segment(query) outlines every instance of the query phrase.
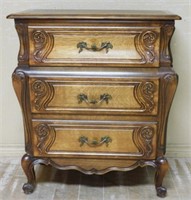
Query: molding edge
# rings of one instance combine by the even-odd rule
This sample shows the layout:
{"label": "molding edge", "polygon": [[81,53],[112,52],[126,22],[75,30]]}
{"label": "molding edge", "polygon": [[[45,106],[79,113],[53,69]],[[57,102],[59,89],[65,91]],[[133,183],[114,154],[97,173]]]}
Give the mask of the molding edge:
{"label": "molding edge", "polygon": [[191,145],[187,145],[181,144],[183,145],[177,144],[167,144],[166,157],[169,158],[167,157],[172,158],[191,158]]}
{"label": "molding edge", "polygon": [[25,148],[23,144],[0,144],[0,156],[3,157],[10,157],[14,156],[19,157],[17,156],[21,157],[23,156],[25,152]]}
{"label": "molding edge", "polygon": [[[166,157],[173,158],[191,158],[191,145],[187,145],[181,144],[183,145],[175,144],[168,144],[167,146]],[[25,153],[25,148],[23,144],[0,144],[0,156],[3,157],[3,156],[5,157],[18,156],[22,157]]]}

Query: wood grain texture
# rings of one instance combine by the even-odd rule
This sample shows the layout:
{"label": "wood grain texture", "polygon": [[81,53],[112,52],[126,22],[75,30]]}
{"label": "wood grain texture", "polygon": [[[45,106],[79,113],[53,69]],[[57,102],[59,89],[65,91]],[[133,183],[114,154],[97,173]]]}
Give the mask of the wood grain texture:
{"label": "wood grain texture", "polygon": [[[69,157],[70,155],[74,157],[80,157],[101,158],[116,158],[116,156],[127,157],[134,159],[138,159],[143,158],[151,159],[155,158],[155,151],[157,132],[157,123],[141,123],[117,124],[101,124],[97,123],[87,124],[78,123],[68,124],[58,120],[56,121],[33,121],[34,133],[33,137],[34,151],[34,155],[36,156],[57,157],[59,154],[59,157]],[[109,141],[103,142],[99,146],[100,140],[105,137],[109,137]],[[79,137],[83,137],[87,138],[87,142],[82,144]]]}
{"label": "wood grain texture", "polygon": [[[122,114],[127,114],[134,115],[132,114],[149,115],[157,115],[158,111],[159,87],[159,77],[146,78],[141,80],[133,78],[127,77],[122,80],[115,79],[111,76],[112,77],[106,79],[104,78],[97,79],[91,78],[84,78],[80,80],[77,78],[70,79],[66,78],[59,78],[59,80],[56,76],[43,77],[43,74],[40,79],[38,79],[31,77],[29,78],[31,102],[31,108],[32,112],[37,113],[42,112],[51,113],[60,112],[65,113],[63,112],[87,113],[91,114],[95,112],[100,114],[109,113],[107,114],[114,113],[121,115]],[[108,101],[100,100],[105,93],[111,97]],[[80,95],[86,96],[86,99],[79,100]]]}
{"label": "wood grain texture", "polygon": [[[133,66],[135,65],[155,67],[159,67],[159,52],[160,32],[160,28],[154,26],[149,28],[144,26],[144,28],[137,24],[128,24],[120,25],[120,27],[110,27],[106,28],[97,24],[92,27],[91,22],[87,25],[82,23],[80,27],[71,27],[64,23],[51,26],[35,26],[31,22],[29,28],[30,46],[30,65],[34,66],[37,65],[49,65],[53,66],[58,65],[67,65],[72,62],[73,64],[79,66],[92,64],[101,65],[109,64],[113,66]],[[103,44],[108,42],[112,45],[109,49],[101,48]],[[83,43],[81,50],[79,44]]]}

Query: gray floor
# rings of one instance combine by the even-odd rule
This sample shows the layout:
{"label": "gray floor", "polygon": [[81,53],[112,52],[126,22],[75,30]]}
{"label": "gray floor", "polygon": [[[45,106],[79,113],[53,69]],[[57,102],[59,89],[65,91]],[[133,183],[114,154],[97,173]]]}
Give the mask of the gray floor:
{"label": "gray floor", "polygon": [[[33,194],[25,195],[22,190],[22,185],[26,182],[26,178],[20,166],[20,158],[0,158],[0,200],[62,200],[135,200],[147,200],[162,199],[155,196],[155,189],[153,184],[153,180],[155,171],[152,167],[138,168],[136,170],[128,172],[111,172],[101,176],[92,175],[88,176],[76,171],[63,171],[52,168],[53,167],[41,166],[42,165],[36,167],[37,181],[38,183],[36,189]],[[165,200],[191,200],[191,158],[188,159],[184,158],[175,159],[175,158],[168,159],[171,167],[164,181],[164,186],[168,187],[168,194]]]}

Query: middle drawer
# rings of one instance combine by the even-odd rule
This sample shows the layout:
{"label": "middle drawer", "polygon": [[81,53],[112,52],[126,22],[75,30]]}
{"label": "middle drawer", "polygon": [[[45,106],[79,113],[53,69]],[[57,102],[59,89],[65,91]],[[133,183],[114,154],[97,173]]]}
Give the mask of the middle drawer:
{"label": "middle drawer", "polygon": [[159,78],[155,77],[149,78],[137,78],[111,79],[93,78],[95,79],[85,78],[82,79],[78,78],[71,78],[37,77],[29,77],[29,91],[30,95],[31,109],[33,113],[58,113],[93,114],[104,114],[108,115],[112,114],[123,115],[157,115],[158,111],[159,87]]}

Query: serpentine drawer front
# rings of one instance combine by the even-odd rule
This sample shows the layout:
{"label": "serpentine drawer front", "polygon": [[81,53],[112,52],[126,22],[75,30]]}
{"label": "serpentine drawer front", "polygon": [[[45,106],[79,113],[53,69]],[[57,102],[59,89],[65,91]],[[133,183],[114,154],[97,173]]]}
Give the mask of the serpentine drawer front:
{"label": "serpentine drawer front", "polygon": [[176,89],[178,77],[172,67],[172,59],[170,43],[174,30],[174,21],[180,19],[180,16],[161,11],[100,11],[44,10],[30,10],[10,15],[7,17],[15,19],[15,26],[18,33],[20,44],[18,59],[18,66],[13,73],[12,79],[15,91],[22,110],[24,124],[25,142],[25,153],[21,163],[28,180],[22,187],[26,194],[34,192],[36,183],[34,169],[35,164],[51,165],[57,168],[65,170],[78,170],[86,174],[103,174],[113,170],[125,171],[132,170],[137,167],[152,166],[156,168],[155,183],[157,195],[161,197],[166,196],[166,188],[162,186],[163,179],[169,167],[168,162],[165,157],[167,121],[170,109]]}
{"label": "serpentine drawer front", "polygon": [[43,77],[34,78],[30,77],[29,80],[31,103],[31,109],[33,113],[45,113],[71,112],[106,114],[112,114],[110,113],[121,114],[126,114],[133,115],[131,114],[150,115],[156,115],[158,111],[159,85],[159,78],[152,78],[132,79],[128,78],[124,79],[116,79],[112,78],[103,79],[99,78],[83,79],[75,78],[71,79],[65,78],[66,79],[61,78],[49,77],[48,79]]}
{"label": "serpentine drawer front", "polygon": [[60,156],[66,156],[70,155],[75,156],[89,156],[97,158],[102,157],[115,157],[115,156],[128,158],[129,157],[136,159],[144,158],[151,159],[155,157],[156,150],[155,145],[156,147],[157,128],[156,123],[149,123],[151,124],[143,123],[137,124],[133,122],[129,124],[112,124],[114,125],[108,124],[88,124],[73,124],[72,126],[69,124],[64,124],[59,121],[39,121],[33,120],[34,133],[36,133],[32,135],[34,147],[34,156],[47,156],[54,157],[58,155]]}
{"label": "serpentine drawer front", "polygon": [[46,65],[44,66],[52,65],[68,65],[72,60],[73,65],[79,65],[84,66],[88,64],[101,64],[101,66],[105,65],[132,66],[136,65],[152,67],[159,67],[159,59],[160,27],[140,27],[133,24],[133,26],[125,25],[121,27],[111,27],[105,24],[101,26],[98,23],[96,28],[91,26],[93,24],[86,24],[78,27],[74,23],[73,27],[64,24],[60,24],[56,27],[52,26],[33,26],[29,24],[28,30],[29,32],[30,46],[30,65]]}

